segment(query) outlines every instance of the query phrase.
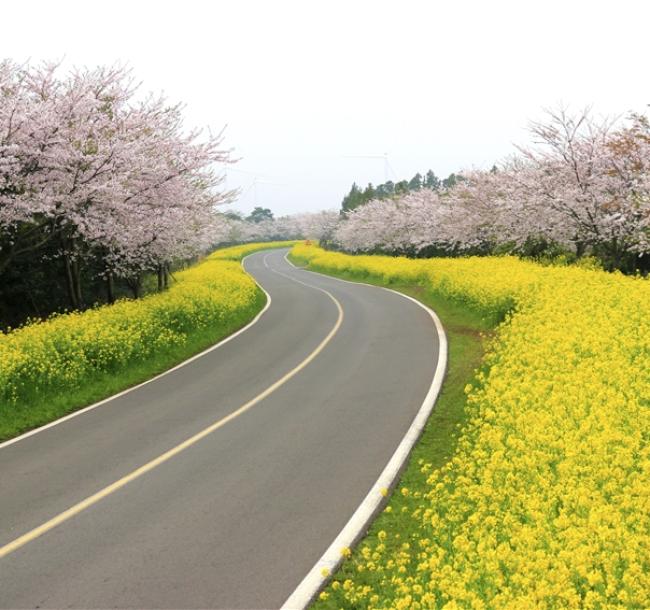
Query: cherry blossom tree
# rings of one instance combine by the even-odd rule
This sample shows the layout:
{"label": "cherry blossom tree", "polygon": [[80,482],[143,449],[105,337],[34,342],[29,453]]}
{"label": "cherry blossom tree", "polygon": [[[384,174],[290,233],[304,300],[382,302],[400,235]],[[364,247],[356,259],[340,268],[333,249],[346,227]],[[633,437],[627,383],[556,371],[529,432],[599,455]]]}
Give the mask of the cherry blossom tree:
{"label": "cherry blossom tree", "polygon": [[232,163],[231,151],[223,148],[223,132],[215,135],[184,129],[182,105],[170,105],[164,97],[140,97],[128,70],[118,67],[77,70],[62,76],[58,65],[20,66],[5,60],[0,66],[0,273],[18,257],[37,255],[46,244],[63,262],[71,305],[82,306],[80,267],[90,257],[101,261],[111,301],[113,275],[135,281],[136,290],[142,271],[157,269],[163,278],[172,260],[189,258],[207,247],[220,220],[215,207],[232,200],[234,192],[221,189],[223,177],[215,171],[215,164]]}
{"label": "cherry blossom tree", "polygon": [[279,240],[308,239],[319,240],[329,236],[338,224],[339,218],[338,212],[330,210],[311,213],[304,213],[286,216],[254,222],[241,218],[221,216],[221,220],[226,225],[218,225],[219,237],[214,243],[237,243]]}
{"label": "cherry blossom tree", "polygon": [[632,268],[650,251],[650,124],[644,116],[634,114],[625,122],[594,118],[588,110],[573,116],[564,110],[549,112],[546,121],[532,124],[533,145],[522,147],[492,171],[466,170],[455,183],[438,191],[424,190],[401,197],[372,201],[348,213],[334,233],[334,238],[343,248],[353,251],[382,251],[417,254],[433,247],[452,253],[492,251],[496,248],[523,252],[531,242],[552,243],[581,255],[587,253],[598,255],[610,268]]}

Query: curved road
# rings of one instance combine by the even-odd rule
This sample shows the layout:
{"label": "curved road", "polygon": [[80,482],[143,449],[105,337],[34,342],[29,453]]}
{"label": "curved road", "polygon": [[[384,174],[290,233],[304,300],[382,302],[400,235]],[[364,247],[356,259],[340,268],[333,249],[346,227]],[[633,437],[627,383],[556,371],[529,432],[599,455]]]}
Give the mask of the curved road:
{"label": "curved road", "polygon": [[[367,286],[350,284],[293,268],[284,259],[285,249],[248,256],[244,266],[272,297],[271,305],[255,324],[231,341],[159,379],[71,419],[0,448],[0,548],[107,487],[106,496],[0,558],[0,608],[276,608],[282,604],[343,527],[387,463],[421,405],[430,387],[439,348],[434,326],[428,312],[397,294]],[[112,490],[109,486],[246,404],[303,362],[334,329],[340,326],[312,361],[257,404],[138,478]],[[329,291],[343,308],[342,322],[335,302],[317,287]]]}

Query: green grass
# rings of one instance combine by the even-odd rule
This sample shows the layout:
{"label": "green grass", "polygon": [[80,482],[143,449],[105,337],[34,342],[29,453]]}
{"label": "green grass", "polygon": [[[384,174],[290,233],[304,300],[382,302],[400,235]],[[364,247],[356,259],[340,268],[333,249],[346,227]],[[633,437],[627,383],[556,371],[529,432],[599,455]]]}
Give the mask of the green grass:
{"label": "green grass", "polygon": [[[406,488],[411,493],[418,491],[426,494],[425,477],[420,470],[422,463],[432,464],[433,469],[441,468],[453,455],[460,430],[467,419],[465,408],[465,387],[474,380],[476,372],[480,368],[484,352],[484,342],[491,334],[497,320],[487,318],[464,304],[444,298],[419,286],[383,282],[369,275],[358,276],[352,273],[335,273],[309,266],[307,268],[344,279],[388,287],[413,297],[432,308],[443,323],[449,344],[447,373],[438,399],[421,437],[415,447],[396,487],[397,491]],[[378,516],[370,528],[365,540],[372,545],[379,543],[378,533],[383,530],[392,532],[388,540],[395,544],[395,534],[400,534],[396,541],[408,541],[415,532],[416,521],[402,517],[402,508],[407,508],[402,492],[398,491],[390,496],[386,508]],[[332,579],[342,582],[353,576],[359,584],[359,576],[356,567],[364,541],[363,539]],[[312,607],[320,609],[340,607],[334,595],[327,600],[317,600]],[[295,264],[303,266],[305,261],[289,256]]]}
{"label": "green grass", "polygon": [[145,361],[134,363],[127,369],[109,373],[102,373],[91,379],[82,387],[65,394],[58,393],[14,406],[0,405],[0,441],[14,437],[26,431],[50,422],[88,405],[101,400],[147,380],[200,352],[248,324],[266,303],[266,296],[259,289],[256,301],[248,308],[240,312],[238,316],[219,326],[201,330],[188,336],[185,343],[158,353]]}

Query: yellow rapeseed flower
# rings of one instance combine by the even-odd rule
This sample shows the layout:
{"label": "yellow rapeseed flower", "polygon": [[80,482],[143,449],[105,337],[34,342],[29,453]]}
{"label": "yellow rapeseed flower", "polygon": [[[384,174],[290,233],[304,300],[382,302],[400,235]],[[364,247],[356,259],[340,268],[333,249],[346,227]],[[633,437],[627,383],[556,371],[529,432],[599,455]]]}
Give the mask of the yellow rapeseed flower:
{"label": "yellow rapeseed flower", "polygon": [[[502,321],[488,344],[483,368],[466,388],[468,423],[461,429],[455,453],[440,470],[419,467],[422,494],[401,489],[401,513],[390,518],[397,529],[387,531],[391,546],[379,554],[382,538],[367,544],[374,569],[355,570],[355,577],[336,599],[337,607],[361,607],[356,591],[370,585],[373,608],[484,608],[524,610],[528,608],[650,608],[650,512],[648,502],[650,483],[650,281],[578,267],[545,267],[511,257],[472,257],[453,259],[417,259],[377,256],[350,256],[300,244],[292,250],[295,257],[316,270],[345,273],[390,283],[419,285],[424,290],[468,306],[491,320]],[[352,565],[366,565],[367,557],[354,555]],[[402,527],[411,549],[399,545]]]}

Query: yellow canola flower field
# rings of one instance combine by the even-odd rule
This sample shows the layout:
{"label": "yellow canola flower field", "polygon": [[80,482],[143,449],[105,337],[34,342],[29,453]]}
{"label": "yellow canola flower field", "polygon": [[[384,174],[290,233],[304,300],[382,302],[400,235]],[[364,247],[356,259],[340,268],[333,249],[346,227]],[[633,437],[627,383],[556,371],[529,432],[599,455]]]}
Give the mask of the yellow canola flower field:
{"label": "yellow canola flower field", "polygon": [[650,281],[576,267],[545,267],[511,257],[413,260],[380,256],[350,256],[301,245],[294,248],[293,256],[316,270],[350,273],[396,283],[411,283],[503,319],[488,347],[483,370],[466,390],[469,422],[463,429],[454,455],[444,467],[435,471],[424,460],[420,465],[421,491],[401,490],[399,522],[409,526],[381,532],[358,549],[351,560],[356,577],[330,583],[316,604],[334,608],[554,609],[650,608]]}
{"label": "yellow canola flower field", "polygon": [[260,250],[274,248],[290,247],[297,243],[295,240],[293,241],[280,241],[260,243],[253,243],[230,247],[217,250],[208,256],[208,260],[241,260],[246,256]]}
{"label": "yellow canola flower field", "polygon": [[234,329],[252,318],[266,300],[252,278],[244,272],[239,262],[244,256],[257,250],[291,244],[275,243],[251,244],[216,251],[197,265],[176,273],[169,291],[148,296],[136,301],[123,299],[112,305],[101,306],[86,311],[56,315],[43,322],[35,322],[5,334],[0,333],[0,407],[28,406],[54,394],[72,391],[102,373],[117,373],[160,352],[185,344],[190,337],[209,329]]}

